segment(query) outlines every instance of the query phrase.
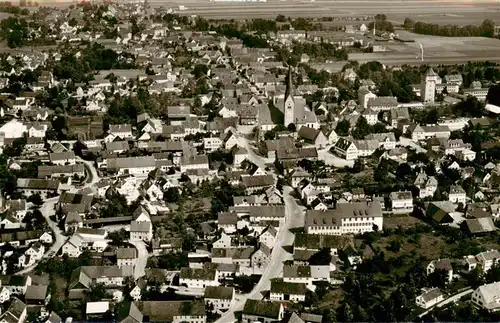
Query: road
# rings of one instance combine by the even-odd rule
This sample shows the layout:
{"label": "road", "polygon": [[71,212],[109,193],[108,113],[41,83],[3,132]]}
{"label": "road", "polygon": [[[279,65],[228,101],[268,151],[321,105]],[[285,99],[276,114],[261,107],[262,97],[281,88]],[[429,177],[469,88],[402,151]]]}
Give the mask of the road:
{"label": "road", "polygon": [[134,268],[134,279],[136,280],[141,277],[145,276],[145,270],[149,256],[145,243],[142,241],[133,240],[129,240],[129,243],[135,246],[138,251],[138,254],[137,261]]}
{"label": "road", "polygon": [[299,206],[294,198],[290,194],[293,189],[289,186],[284,186],[283,191],[285,206],[285,222],[280,228],[271,254],[271,258],[268,266],[261,277],[259,281],[254,288],[249,294],[241,295],[228,311],[216,321],[220,323],[230,323],[236,321],[234,313],[242,310],[247,299],[263,299],[263,292],[270,290],[270,279],[282,276],[283,262],[292,259],[292,255],[286,252],[282,247],[292,245],[294,241],[294,234],[289,230],[293,228],[303,227],[305,218],[305,211],[303,207]]}
{"label": "road", "polygon": [[454,295],[448,298],[437,304],[431,308],[419,315],[420,318],[426,315],[437,307],[441,308],[442,307],[452,302],[454,302],[460,299],[460,298],[473,292],[473,289],[468,289],[464,291]]}
{"label": "road", "polygon": [[[53,244],[44,254],[43,258],[48,258],[53,256],[56,254],[66,241],[67,237],[64,236],[61,230],[58,226],[57,223],[51,220],[49,217],[55,213],[54,208],[59,198],[60,197],[55,197],[46,200],[44,204],[41,206],[40,210],[44,217],[49,227],[53,233],[53,239],[55,240]],[[15,274],[25,274],[36,268],[36,267],[40,261],[37,262],[37,263],[18,272]],[[53,253],[54,255],[48,255]]]}
{"label": "road", "polygon": [[89,173],[88,176],[90,176],[90,181],[85,184],[84,187],[90,187],[100,181],[100,178],[96,169],[94,165],[94,162],[87,161],[77,156],[77,160],[82,163],[83,163],[88,173]]}

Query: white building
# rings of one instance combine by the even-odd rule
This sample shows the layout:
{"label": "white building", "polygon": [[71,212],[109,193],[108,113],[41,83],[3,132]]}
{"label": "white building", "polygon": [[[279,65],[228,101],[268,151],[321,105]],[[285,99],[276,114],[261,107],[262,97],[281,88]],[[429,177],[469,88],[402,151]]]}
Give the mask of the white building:
{"label": "white building", "polygon": [[339,138],[334,147],[334,150],[336,154],[343,158],[347,160],[354,160],[358,158],[358,149],[356,145],[355,145],[353,141],[343,138]]}
{"label": "white building", "polygon": [[433,104],[435,101],[436,83],[437,85],[439,76],[434,72],[432,68],[429,68],[426,74],[425,79],[421,86],[421,94],[422,100],[424,103]]}
{"label": "white building", "polygon": [[490,311],[496,311],[500,310],[500,282],[493,282],[495,283],[486,284],[479,287],[472,293],[471,301],[477,306],[483,309]]}
{"label": "white building", "polygon": [[110,158],[106,159],[106,167],[109,172],[116,172],[120,175],[129,174],[137,176],[142,175],[146,175],[156,168],[156,164],[155,160],[153,156],[140,156],[136,157],[132,157]]}
{"label": "white building", "polygon": [[457,185],[452,185],[450,188],[449,197],[449,201],[456,204],[461,203],[464,205],[465,205],[466,201],[466,193],[462,187]]}
{"label": "white building", "polygon": [[391,192],[390,197],[392,209],[394,211],[409,211],[413,210],[413,200],[412,193],[409,191],[405,191],[401,192]]}
{"label": "white building", "polygon": [[283,280],[273,279],[272,281],[271,279],[270,298],[273,301],[289,301],[300,302],[305,301],[305,296],[307,289],[306,284],[302,283],[298,283],[284,282]]}
{"label": "white building", "polygon": [[137,261],[137,249],[135,248],[118,248],[116,249],[116,253],[117,263],[118,267],[126,266],[130,266],[134,267]]}
{"label": "white building", "polygon": [[221,314],[227,311],[230,307],[234,299],[235,292],[233,287],[214,286],[209,286],[205,288],[204,298],[206,306],[212,305],[216,313]]}
{"label": "white building", "polygon": [[216,269],[206,268],[189,268],[185,267],[181,269],[179,276],[179,283],[182,287],[184,285],[189,288],[196,288],[203,289],[209,286],[219,286],[220,284],[218,278]]}
{"label": "white building", "polygon": [[424,309],[428,309],[444,300],[444,296],[442,292],[437,288],[431,288],[433,289],[426,290],[420,295],[416,297],[416,305]]}
{"label": "white building", "polygon": [[375,224],[379,230],[383,228],[383,217],[381,204],[377,201],[372,202],[337,203],[336,208],[324,211],[310,210],[306,210],[306,218],[305,222],[306,232],[312,234],[340,235],[345,234],[355,234],[373,231]]}

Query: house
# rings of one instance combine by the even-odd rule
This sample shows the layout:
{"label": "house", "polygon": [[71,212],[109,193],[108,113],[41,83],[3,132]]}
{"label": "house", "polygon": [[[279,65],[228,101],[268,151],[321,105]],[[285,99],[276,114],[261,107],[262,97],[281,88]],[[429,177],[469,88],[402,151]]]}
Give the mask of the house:
{"label": "house", "polygon": [[271,279],[270,298],[273,301],[289,301],[300,302],[305,301],[305,296],[307,289],[306,284],[302,283],[295,283],[285,282],[280,279]]}
{"label": "house", "polygon": [[103,320],[106,318],[106,314],[110,311],[110,302],[106,301],[101,301],[97,302],[87,302],[86,304],[86,308],[85,312],[87,320]]}
{"label": "house", "polygon": [[122,302],[119,308],[116,320],[119,323],[139,323],[143,322],[143,315],[139,310],[134,302],[126,301]]}
{"label": "house", "polygon": [[28,305],[46,305],[50,298],[50,294],[48,292],[48,286],[46,285],[31,285],[27,287],[27,290],[25,296],[25,300]]}
{"label": "house", "polygon": [[320,266],[316,265],[312,266],[304,265],[292,265],[290,266],[283,266],[283,281],[290,283],[303,283],[307,285],[308,289],[314,289],[314,282],[319,281],[323,281],[330,282],[330,266],[326,265],[322,265]]}
{"label": "house", "polygon": [[449,196],[449,201],[456,204],[461,203],[464,205],[465,205],[466,201],[466,193],[462,187],[457,185],[453,185],[450,187]]}
{"label": "house", "polygon": [[179,284],[187,286],[189,288],[204,288],[208,286],[219,286],[219,283],[216,270],[208,268],[187,268],[185,267],[181,269],[179,276]]}
{"label": "house", "polygon": [[396,144],[397,142],[394,133],[373,133],[375,134],[370,134],[366,136],[365,137],[366,140],[376,140],[379,144],[380,147],[387,150],[395,149],[396,148]]}
{"label": "house", "polygon": [[392,109],[397,108],[398,106],[397,98],[388,96],[386,97],[380,97],[372,98],[368,99],[367,106],[368,108],[373,110],[377,112],[382,111],[388,111]]}
{"label": "house", "polygon": [[428,309],[444,300],[444,296],[442,292],[441,292],[439,288],[433,288],[431,289],[425,289],[422,294],[421,294],[415,298],[416,305],[424,309]]}
{"label": "house", "polygon": [[205,288],[204,296],[205,302],[206,307],[213,306],[213,311],[216,313],[221,314],[227,311],[230,307],[233,301],[235,292],[233,287],[213,286],[209,286]]}
{"label": "house", "polygon": [[29,197],[31,195],[40,194],[43,200],[49,197],[54,196],[59,193],[60,182],[56,180],[35,179],[25,178],[17,178],[17,189],[21,191],[24,195]]}
{"label": "house", "polygon": [[206,155],[186,155],[188,156],[183,156],[180,161],[180,168],[181,172],[185,172],[189,169],[204,169],[208,170],[209,168],[208,156]]}
{"label": "house", "polygon": [[0,317],[0,322],[4,323],[25,323],[27,316],[27,308],[26,304],[16,297],[14,297],[11,302],[8,308]]}
{"label": "house", "polygon": [[271,226],[267,226],[261,233],[258,238],[259,243],[264,244],[267,248],[272,249],[274,246],[275,241],[277,233],[277,231],[275,227]]}
{"label": "house", "polygon": [[119,267],[126,266],[130,266],[134,267],[137,261],[138,253],[136,248],[117,248],[116,250],[117,266]]}
{"label": "house", "polygon": [[116,137],[123,139],[133,138],[132,129],[132,128],[131,124],[119,124],[117,125],[109,125],[109,129],[108,133],[111,134]]}
{"label": "house", "polygon": [[11,294],[9,290],[5,287],[1,287],[0,290],[0,304],[4,304],[6,302],[10,299],[11,299]]}
{"label": "house", "polygon": [[419,198],[421,198],[432,197],[437,189],[438,184],[437,179],[433,176],[429,176],[427,175],[423,172],[422,172],[418,174],[414,184],[419,190]]}
{"label": "house", "polygon": [[329,144],[328,139],[323,133],[321,130],[304,126],[299,129],[298,134],[299,138],[305,139],[304,140],[308,143],[313,145],[317,148],[320,149],[324,148]]}
{"label": "house", "polygon": [[369,232],[373,231],[375,226],[380,229],[383,227],[382,207],[379,201],[373,201],[371,202],[337,203],[335,209],[330,209],[325,211],[309,210],[306,211],[306,218],[305,222],[306,232],[312,234],[340,235],[345,234],[351,234]]}
{"label": "house", "polygon": [[51,153],[49,154],[50,162],[56,165],[61,165],[59,166],[66,165],[73,165],[76,163],[76,159],[75,155],[73,151],[67,151],[65,152]]}
{"label": "house", "polygon": [[334,150],[337,155],[347,160],[354,160],[358,158],[358,149],[354,142],[348,139],[344,138],[339,138],[334,147]]}
{"label": "house", "polygon": [[392,210],[396,212],[399,211],[408,212],[413,210],[413,200],[412,193],[409,191],[404,191],[400,192],[391,192],[390,197],[391,202]]}
{"label": "house", "polygon": [[245,189],[246,194],[252,194],[263,189],[265,189],[273,185],[274,183],[274,179],[272,175],[255,175],[253,176],[242,176],[241,181],[242,184]]}
{"label": "house", "polygon": [[429,263],[426,269],[427,273],[427,275],[429,275],[433,273],[437,270],[443,271],[444,272],[446,276],[446,281],[451,282],[453,278],[453,268],[451,262],[451,260],[447,258],[444,259],[434,260]]}
{"label": "house", "polygon": [[284,315],[284,307],[281,302],[267,301],[259,300],[247,299],[244,306],[242,313],[242,323],[253,323],[255,322],[268,323],[278,322],[282,320]]}
{"label": "house", "polygon": [[115,172],[119,175],[123,175],[128,174],[138,176],[143,175],[147,175],[156,168],[156,162],[153,156],[139,156],[135,157],[108,158],[105,163],[108,172]]}
{"label": "house", "polygon": [[32,284],[32,278],[28,275],[25,276],[21,275],[10,275],[5,276],[0,276],[1,286],[7,289],[11,295],[26,295],[27,287]]}
{"label": "house", "polygon": [[268,264],[271,256],[271,249],[266,246],[267,245],[261,244],[258,249],[255,250],[252,254],[250,260],[251,258],[251,266],[255,268],[262,268],[267,267]]}
{"label": "house", "polygon": [[135,220],[137,221],[132,221],[130,227],[130,239],[133,240],[151,241],[151,240],[153,236],[152,226],[151,222],[145,221],[139,221]]}
{"label": "house", "polygon": [[222,229],[224,232],[229,234],[232,233],[236,232],[236,226],[238,222],[238,216],[236,213],[232,212],[222,212],[218,214],[217,225],[218,229]]}
{"label": "house", "polygon": [[491,312],[500,310],[500,302],[497,301],[500,299],[500,282],[492,282],[494,283],[487,284],[480,286],[472,292],[471,300],[473,304],[483,309]]}
{"label": "house", "polygon": [[117,266],[81,266],[73,271],[70,278],[68,289],[70,299],[79,299],[85,296],[85,291],[88,291],[92,285],[99,284],[103,284],[106,288],[119,287],[124,287],[126,277],[133,276],[133,270],[131,267],[125,266],[121,268]]}
{"label": "house", "polygon": [[[207,318],[206,315],[205,303],[202,301],[139,301],[134,303],[138,310],[147,321],[151,322],[198,323],[206,323]],[[121,322],[136,322],[129,319],[125,321],[123,319]]]}

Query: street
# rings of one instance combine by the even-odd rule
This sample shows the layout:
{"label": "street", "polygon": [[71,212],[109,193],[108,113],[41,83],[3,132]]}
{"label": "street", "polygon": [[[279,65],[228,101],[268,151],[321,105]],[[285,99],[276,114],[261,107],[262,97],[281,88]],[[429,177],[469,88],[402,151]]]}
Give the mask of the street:
{"label": "street", "polygon": [[137,257],[137,261],[134,268],[134,279],[136,280],[141,277],[145,276],[145,269],[146,267],[149,254],[143,241],[133,240],[129,240],[128,242],[133,245],[134,245],[138,252]]}
{"label": "street", "polygon": [[285,206],[285,222],[280,228],[277,235],[268,266],[261,277],[259,281],[255,286],[251,293],[242,296],[232,305],[230,309],[219,318],[216,322],[225,323],[236,322],[234,312],[242,310],[247,299],[263,299],[263,292],[270,290],[270,279],[281,276],[284,262],[292,259],[292,255],[286,252],[282,247],[292,245],[294,241],[294,235],[290,229],[304,226],[305,213],[304,208],[298,205],[296,201],[290,194],[293,189],[289,186],[284,186],[283,190]]}

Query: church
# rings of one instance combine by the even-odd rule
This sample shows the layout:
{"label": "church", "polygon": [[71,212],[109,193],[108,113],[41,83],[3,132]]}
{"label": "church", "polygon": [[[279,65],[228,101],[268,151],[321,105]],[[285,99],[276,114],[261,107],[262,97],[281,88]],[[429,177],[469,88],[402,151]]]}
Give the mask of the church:
{"label": "church", "polygon": [[277,107],[284,113],[284,126],[287,127],[291,124],[295,124],[296,130],[297,131],[303,126],[317,129],[321,128],[315,113],[308,108],[306,104],[306,100],[301,96],[294,96],[294,92],[292,72],[291,68],[289,68],[288,72],[286,88],[284,99],[284,101],[278,100]]}

